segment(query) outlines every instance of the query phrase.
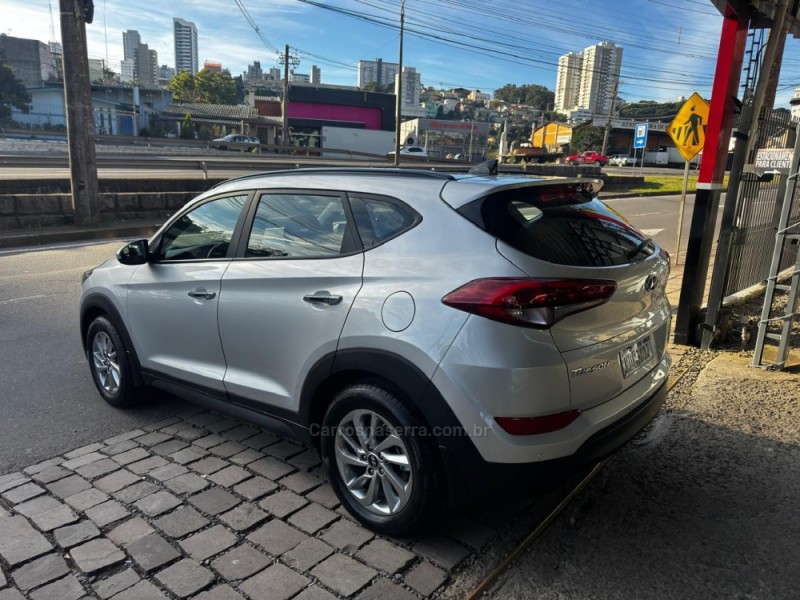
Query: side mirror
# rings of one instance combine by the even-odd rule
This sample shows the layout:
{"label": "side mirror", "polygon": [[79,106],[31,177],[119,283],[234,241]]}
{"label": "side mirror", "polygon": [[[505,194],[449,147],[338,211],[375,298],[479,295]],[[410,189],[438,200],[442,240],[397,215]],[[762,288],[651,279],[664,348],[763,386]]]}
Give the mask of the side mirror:
{"label": "side mirror", "polygon": [[144,239],[131,242],[121,248],[117,253],[117,258],[120,263],[126,265],[139,265],[147,263],[149,254],[148,240]]}

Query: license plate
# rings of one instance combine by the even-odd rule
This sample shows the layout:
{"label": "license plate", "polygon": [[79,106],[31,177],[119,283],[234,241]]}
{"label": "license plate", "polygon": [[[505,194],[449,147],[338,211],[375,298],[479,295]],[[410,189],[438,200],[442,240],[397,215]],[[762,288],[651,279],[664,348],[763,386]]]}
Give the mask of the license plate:
{"label": "license plate", "polygon": [[626,378],[642,366],[649,362],[653,356],[652,340],[649,336],[638,341],[621,351],[619,355],[623,376]]}

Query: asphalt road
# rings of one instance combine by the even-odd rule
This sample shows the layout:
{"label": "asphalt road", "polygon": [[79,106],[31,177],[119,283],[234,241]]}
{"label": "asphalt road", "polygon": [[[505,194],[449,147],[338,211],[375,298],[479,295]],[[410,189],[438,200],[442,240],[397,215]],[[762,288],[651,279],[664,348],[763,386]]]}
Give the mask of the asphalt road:
{"label": "asphalt road", "polygon": [[[653,239],[673,256],[675,255],[676,247],[680,201],[680,195],[625,198],[603,200],[612,208],[623,215],[638,228]],[[684,259],[694,205],[694,194],[687,194],[684,216],[681,232],[681,248],[680,261]],[[718,234],[724,199],[723,195],[718,210],[715,236]]]}
{"label": "asphalt road", "polygon": [[177,401],[162,401],[132,410],[119,410],[105,403],[94,388],[82,350],[77,324],[80,276],[87,269],[114,255],[121,241],[96,245],[80,245],[29,252],[0,252],[0,416],[0,474],[16,470],[63,452],[131,429],[141,424],[160,419],[188,406]]}
{"label": "asphalt road", "polygon": [[[23,249],[0,251],[0,416],[0,474],[22,468],[71,449],[165,417],[188,407],[185,403],[160,397],[158,401],[134,410],[122,410],[111,407],[102,400],[94,388],[82,350],[77,325],[80,275],[86,270],[113,256],[123,241],[76,244],[44,248],[33,251]],[[680,196],[614,199],[607,202],[669,251],[673,253]],[[693,200],[690,195],[687,204],[683,240],[687,238]]]}

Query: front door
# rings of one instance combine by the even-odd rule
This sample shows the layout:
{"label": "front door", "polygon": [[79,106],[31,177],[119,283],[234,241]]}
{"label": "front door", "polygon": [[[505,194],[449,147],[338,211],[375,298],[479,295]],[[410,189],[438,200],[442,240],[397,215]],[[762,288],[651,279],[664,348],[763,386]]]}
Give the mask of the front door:
{"label": "front door", "polygon": [[144,369],[189,383],[224,392],[223,378],[225,370],[225,361],[219,337],[217,315],[221,292],[221,278],[230,264],[234,249],[230,247],[247,201],[247,194],[213,199],[198,206],[172,224],[154,249],[156,256],[152,262],[138,267],[129,283],[127,302],[129,330],[141,364]]}

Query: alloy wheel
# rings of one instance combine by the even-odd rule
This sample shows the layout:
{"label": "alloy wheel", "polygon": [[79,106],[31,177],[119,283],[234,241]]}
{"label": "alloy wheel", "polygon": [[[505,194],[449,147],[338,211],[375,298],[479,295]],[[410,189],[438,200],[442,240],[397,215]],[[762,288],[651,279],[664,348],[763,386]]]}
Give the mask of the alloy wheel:
{"label": "alloy wheel", "polygon": [[97,379],[100,386],[106,393],[112,396],[116,394],[119,390],[121,379],[121,374],[117,351],[109,335],[105,331],[100,331],[95,335],[92,346],[92,358]]}
{"label": "alloy wheel", "polygon": [[336,432],[334,450],[336,465],[348,492],[363,506],[371,512],[380,515],[393,515],[402,510],[409,501],[413,484],[413,478],[408,449],[405,443],[397,434],[396,428],[380,415],[372,410],[359,409],[348,412],[340,422]]}

